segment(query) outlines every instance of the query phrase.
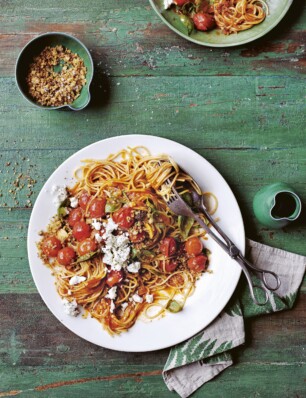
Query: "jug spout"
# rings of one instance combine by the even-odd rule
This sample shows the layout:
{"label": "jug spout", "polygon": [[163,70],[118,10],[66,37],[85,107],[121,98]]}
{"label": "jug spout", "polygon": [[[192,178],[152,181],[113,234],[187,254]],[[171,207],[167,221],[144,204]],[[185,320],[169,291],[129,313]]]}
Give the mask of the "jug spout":
{"label": "jug spout", "polygon": [[271,210],[271,217],[277,220],[286,220],[293,221],[297,219],[300,213],[301,209],[301,202],[299,197],[295,193],[288,191],[282,191],[275,194],[274,205]]}
{"label": "jug spout", "polygon": [[271,228],[282,228],[298,218],[301,212],[302,205],[299,197],[290,186],[285,183],[278,182],[267,186],[258,191],[255,196],[253,202],[253,207],[256,218],[264,225]]}

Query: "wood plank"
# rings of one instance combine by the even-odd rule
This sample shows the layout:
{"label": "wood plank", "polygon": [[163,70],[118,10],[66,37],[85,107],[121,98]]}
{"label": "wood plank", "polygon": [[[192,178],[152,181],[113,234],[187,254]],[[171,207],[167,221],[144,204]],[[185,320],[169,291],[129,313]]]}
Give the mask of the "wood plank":
{"label": "wood plank", "polygon": [[[0,119],[0,139],[3,149],[32,149],[80,148],[88,144],[110,136],[135,133],[143,133],[167,137],[187,145],[191,143],[197,148],[242,148],[257,149],[301,147],[306,144],[306,136],[302,133],[305,122],[304,79],[282,76],[266,77],[268,76],[246,77],[190,77],[156,77],[146,78],[142,77],[116,78],[103,82],[100,88],[95,86],[98,91],[93,92],[93,100],[90,107],[81,112],[63,111],[44,111],[34,108],[20,96],[13,79],[1,79],[2,86],[0,112],[5,116]],[[46,153],[47,157],[53,155]]]}
{"label": "wood plank", "polygon": [[[82,340],[59,323],[45,307],[38,295],[26,294],[21,296],[16,294],[0,295],[0,311],[2,315],[2,331],[0,343],[0,367],[2,375],[1,396],[7,396],[13,385],[15,391],[24,391],[17,394],[23,396],[34,396],[48,392],[48,397],[70,396],[74,393],[85,394],[88,390],[95,398],[102,390],[105,397],[112,396],[112,391],[121,397],[129,395],[154,397],[158,394],[164,397],[170,396],[160,375],[168,350],[142,354],[124,353],[103,349]],[[246,321],[247,341],[246,346],[235,350],[235,361],[239,363],[199,391],[195,396],[219,397],[230,396],[231,391],[238,397],[248,396],[256,392],[259,396],[286,397],[286,390],[302,396],[303,386],[303,373],[305,369],[305,354],[300,348],[305,342],[306,313],[303,304],[304,297],[300,297],[294,310]]]}
{"label": "wood plank", "polygon": [[298,76],[305,67],[305,56],[303,44],[305,15],[302,11],[305,4],[303,0],[296,0],[283,21],[271,32],[263,38],[249,45],[225,49],[214,49],[198,46],[183,39],[171,31],[162,23],[149,4],[144,5],[143,0],[134,0],[132,4],[123,0],[99,3],[92,0],[85,3],[55,0],[44,4],[37,0],[28,2],[18,0],[13,3],[9,1],[2,2],[1,8],[0,53],[4,54],[3,61],[0,67],[0,76],[13,76],[15,61],[19,52],[27,42],[38,34],[51,31],[71,32],[85,42],[92,51],[96,64],[103,63],[107,74],[118,76],[140,75],[144,76],[175,75],[252,75],[263,74],[283,74],[291,76]]}

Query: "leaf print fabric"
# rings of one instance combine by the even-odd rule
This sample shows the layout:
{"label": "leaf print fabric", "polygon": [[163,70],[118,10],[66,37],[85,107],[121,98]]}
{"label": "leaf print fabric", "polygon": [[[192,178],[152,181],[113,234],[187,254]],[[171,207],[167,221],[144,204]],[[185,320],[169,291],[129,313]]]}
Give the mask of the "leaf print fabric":
{"label": "leaf print fabric", "polygon": [[[270,313],[292,308],[296,299],[298,290],[303,278],[305,271],[306,258],[305,257],[267,246],[247,239],[247,258],[257,267],[273,271],[278,274],[281,280],[281,285],[276,294],[269,291],[269,300],[265,306],[256,306],[251,299],[246,281],[241,278],[235,293],[221,314],[205,329],[187,341],[177,345],[172,348],[164,368],[163,375],[165,382],[169,389],[177,392],[182,398],[186,398],[202,385],[233,364],[230,350],[244,343],[245,339],[244,326],[244,318]],[[261,280],[254,274],[255,284],[261,284]]]}

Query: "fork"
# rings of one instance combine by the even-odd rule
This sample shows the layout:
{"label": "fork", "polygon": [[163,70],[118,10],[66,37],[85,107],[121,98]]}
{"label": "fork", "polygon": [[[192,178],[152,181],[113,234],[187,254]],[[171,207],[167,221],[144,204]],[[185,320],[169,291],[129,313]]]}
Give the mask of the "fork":
{"label": "fork", "polygon": [[[281,283],[279,277],[274,272],[257,268],[244,257],[238,248],[225,233],[214,220],[208,212],[203,200],[203,195],[199,195],[193,190],[196,195],[198,195],[197,206],[203,213],[204,215],[221,237],[217,236],[207,224],[203,220],[200,215],[193,210],[182,198],[169,179],[165,181],[166,185],[171,188],[171,193],[168,199],[164,199],[167,205],[174,214],[192,218],[202,227],[211,238],[215,240],[228,255],[239,264],[246,277],[253,302],[257,305],[264,305],[268,302],[269,298],[268,292],[277,290],[280,286]],[[248,269],[250,269],[262,275],[262,280],[263,286],[258,286],[253,283],[251,275]],[[258,301],[255,295],[254,289],[258,289],[264,292],[265,297],[265,301]],[[274,287],[267,281],[267,275],[272,276],[276,282]]]}

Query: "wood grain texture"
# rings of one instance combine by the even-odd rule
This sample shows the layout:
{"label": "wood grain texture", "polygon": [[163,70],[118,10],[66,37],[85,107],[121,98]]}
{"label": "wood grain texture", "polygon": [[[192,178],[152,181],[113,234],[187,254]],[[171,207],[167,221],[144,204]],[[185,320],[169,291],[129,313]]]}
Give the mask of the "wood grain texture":
{"label": "wood grain texture", "polygon": [[[142,0],[85,1],[73,0],[55,0],[51,2],[11,0],[0,0],[1,13],[0,20],[0,200],[0,397],[85,397],[173,397],[164,384],[161,375],[168,351],[164,350],[146,354],[121,353],[100,348],[80,339],[61,325],[48,310],[38,295],[29,270],[26,246],[27,227],[33,203],[44,182],[60,163],[80,148],[101,139],[118,135],[137,133],[167,137],[190,147],[206,158],[223,174],[235,193],[243,214],[247,236],[268,244],[305,255],[305,210],[298,223],[279,232],[259,226],[252,213],[252,201],[257,189],[278,179],[291,183],[306,204],[305,68],[305,3],[301,0],[295,0],[289,12],[280,25],[263,38],[246,46],[227,49],[212,49],[197,46],[180,38],[163,25],[148,4]],[[235,365],[197,392],[194,397],[236,398],[259,397],[280,398],[305,396],[305,335],[306,317],[305,304],[306,285],[305,280],[294,310],[246,321],[247,343],[234,351]],[[14,64],[19,51],[33,36],[48,31],[61,31],[73,34],[85,42],[91,51],[95,65],[92,102],[88,108],[78,114],[69,111],[45,112],[34,108],[20,96],[14,80]]]}

